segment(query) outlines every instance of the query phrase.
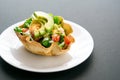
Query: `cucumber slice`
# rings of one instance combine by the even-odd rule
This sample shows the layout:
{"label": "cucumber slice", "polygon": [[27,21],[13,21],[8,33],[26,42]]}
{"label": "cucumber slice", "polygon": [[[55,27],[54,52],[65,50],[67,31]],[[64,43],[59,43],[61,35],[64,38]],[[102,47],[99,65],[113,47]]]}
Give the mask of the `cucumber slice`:
{"label": "cucumber slice", "polygon": [[39,18],[43,20],[43,22],[44,22],[46,23],[42,24],[43,26],[41,27],[45,27],[45,28],[47,32],[51,32],[53,28],[54,21],[52,16],[51,16],[47,13],[39,11],[35,11],[34,14],[32,14],[33,19]]}

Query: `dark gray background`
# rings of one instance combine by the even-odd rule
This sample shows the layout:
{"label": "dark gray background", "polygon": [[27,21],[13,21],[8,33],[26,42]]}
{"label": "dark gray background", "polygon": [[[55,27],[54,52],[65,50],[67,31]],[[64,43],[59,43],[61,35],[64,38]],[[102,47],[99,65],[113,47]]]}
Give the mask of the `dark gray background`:
{"label": "dark gray background", "polygon": [[48,73],[44,74],[40,73],[34,73],[21,70],[13,67],[8,64],[1,58],[0,59],[0,80],[120,80],[120,29],[120,0],[0,0],[0,33],[11,25],[15,23],[25,19],[29,17],[34,11],[39,10],[54,14],[63,16],[65,19],[70,20],[78,24],[79,24],[85,28],[90,32],[93,37],[95,43],[95,47],[93,51],[91,56],[83,63],[76,67],[69,70],[55,73]]}

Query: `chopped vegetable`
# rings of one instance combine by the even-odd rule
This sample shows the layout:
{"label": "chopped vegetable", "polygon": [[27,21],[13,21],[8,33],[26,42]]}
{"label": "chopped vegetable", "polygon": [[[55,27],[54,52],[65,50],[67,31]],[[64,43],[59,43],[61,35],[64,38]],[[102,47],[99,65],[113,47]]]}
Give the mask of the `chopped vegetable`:
{"label": "chopped vegetable", "polygon": [[23,25],[24,28],[29,28],[30,25],[32,21],[32,18],[28,18],[30,19],[27,19]]}
{"label": "chopped vegetable", "polygon": [[44,38],[42,42],[42,45],[46,47],[47,49],[51,44],[50,40],[51,41],[49,38]]}
{"label": "chopped vegetable", "polygon": [[74,42],[74,38],[70,35],[66,36],[69,38],[71,42]]}
{"label": "chopped vegetable", "polygon": [[60,35],[54,34],[53,36],[52,34],[52,39],[54,42],[58,42],[60,39]]}
{"label": "chopped vegetable", "polygon": [[59,44],[59,47],[62,48],[64,47],[65,43],[63,42]]}
{"label": "chopped vegetable", "polygon": [[71,43],[71,39],[67,36],[65,36],[64,41],[66,45],[69,45]]}
{"label": "chopped vegetable", "polygon": [[59,40],[60,43],[64,42],[64,35],[62,33],[60,36],[60,42]]}
{"label": "chopped vegetable", "polygon": [[63,20],[64,19],[60,16],[56,16],[52,17],[54,18],[54,23],[57,24],[61,24]]}
{"label": "chopped vegetable", "polygon": [[14,31],[17,32],[21,33],[22,31],[22,29],[18,27],[16,27],[15,26]]}

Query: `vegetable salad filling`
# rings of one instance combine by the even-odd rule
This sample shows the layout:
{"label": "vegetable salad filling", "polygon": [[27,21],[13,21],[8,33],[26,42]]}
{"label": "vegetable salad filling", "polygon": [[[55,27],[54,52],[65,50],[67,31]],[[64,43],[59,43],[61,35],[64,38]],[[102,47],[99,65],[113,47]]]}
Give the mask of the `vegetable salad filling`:
{"label": "vegetable salad filling", "polygon": [[70,25],[66,23],[64,23],[63,19],[64,21],[63,17],[59,16],[55,16],[51,14],[48,14],[44,12],[37,12],[37,11],[33,13],[31,17],[26,20],[25,21],[22,25],[19,26],[14,28],[14,31],[22,35],[25,35],[30,36],[30,40],[32,41],[33,40],[38,42],[44,46],[44,47],[49,48],[53,42],[56,42],[60,48],[65,49],[70,45],[70,43],[74,42],[74,40],[72,36],[70,35],[73,31]]}

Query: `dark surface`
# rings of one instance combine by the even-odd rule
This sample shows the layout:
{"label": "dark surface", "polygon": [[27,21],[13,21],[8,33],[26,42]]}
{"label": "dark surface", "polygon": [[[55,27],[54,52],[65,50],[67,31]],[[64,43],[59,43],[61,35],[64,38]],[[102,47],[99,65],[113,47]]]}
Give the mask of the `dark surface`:
{"label": "dark surface", "polygon": [[21,70],[13,67],[8,64],[1,58],[0,59],[0,80],[120,80],[120,75],[119,77],[120,71],[120,0],[0,0],[0,33],[11,25],[22,20],[23,20],[31,15],[34,11],[39,10],[55,14],[56,15],[60,15],[64,17],[65,19],[70,20],[79,24],[85,28],[90,32],[93,37],[95,43],[95,47],[93,51],[91,56],[83,63],[76,67],[69,70],[64,71],[55,73],[45,73],[47,74],[39,73],[34,73]]}

